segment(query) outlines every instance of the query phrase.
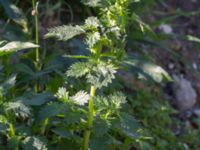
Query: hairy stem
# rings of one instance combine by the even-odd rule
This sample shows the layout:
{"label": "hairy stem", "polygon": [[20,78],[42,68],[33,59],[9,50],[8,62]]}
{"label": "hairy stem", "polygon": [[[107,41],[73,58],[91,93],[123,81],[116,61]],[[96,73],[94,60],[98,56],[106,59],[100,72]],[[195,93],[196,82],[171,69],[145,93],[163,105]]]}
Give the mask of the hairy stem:
{"label": "hairy stem", "polygon": [[83,150],[88,150],[90,137],[91,131],[93,124],[93,116],[94,112],[93,101],[93,97],[95,96],[95,92],[96,90],[94,86],[91,86],[90,91],[90,96],[88,108],[88,117],[87,128],[84,133],[83,146]]}
{"label": "hairy stem", "polygon": [[[37,44],[39,44],[39,37],[38,22],[38,12],[35,0],[32,0],[32,5],[34,14],[33,12],[32,16],[33,14],[35,18],[35,44],[39,45]],[[37,47],[35,50],[35,60],[36,64],[35,65],[37,70],[39,70],[39,48]],[[37,81],[35,84],[35,92],[38,92],[39,90],[39,86]]]}

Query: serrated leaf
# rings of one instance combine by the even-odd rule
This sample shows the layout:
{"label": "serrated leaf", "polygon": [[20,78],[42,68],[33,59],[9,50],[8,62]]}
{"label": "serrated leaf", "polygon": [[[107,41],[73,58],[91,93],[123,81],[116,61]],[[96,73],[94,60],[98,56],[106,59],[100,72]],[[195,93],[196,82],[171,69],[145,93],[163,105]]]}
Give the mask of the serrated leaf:
{"label": "serrated leaf", "polygon": [[26,137],[22,142],[22,146],[23,150],[48,150],[47,146],[46,141],[45,139],[39,137],[29,136],[30,137]]}
{"label": "serrated leaf", "polygon": [[115,92],[115,93],[111,95],[108,97],[108,102],[109,100],[110,106],[111,106],[115,109],[119,109],[123,106],[120,106],[125,103],[126,103],[126,98],[124,94],[120,92]]}
{"label": "serrated leaf", "polygon": [[102,64],[98,64],[98,66],[92,68],[92,70],[86,77],[88,82],[95,86],[96,88],[100,88],[104,86],[106,86],[110,83],[111,83],[114,78],[115,78],[116,69],[112,64],[100,63]]}
{"label": "serrated leaf", "polygon": [[53,132],[59,136],[63,138],[66,138],[71,139],[73,136],[74,135],[70,132],[69,131],[67,128],[60,128],[62,127],[58,128],[52,129]]}
{"label": "serrated leaf", "polygon": [[65,102],[67,101],[69,97],[69,94],[66,89],[67,88],[61,87],[58,89],[58,91],[55,96],[59,99]]}
{"label": "serrated leaf", "polygon": [[52,28],[49,29],[47,35],[46,33],[45,38],[54,37],[55,37],[60,40],[66,41],[74,37],[75,36],[82,34],[85,32],[82,27],[77,25],[76,26],[66,25],[62,25],[64,26],[60,26]]}
{"label": "serrated leaf", "polygon": [[77,77],[82,77],[83,76],[89,72],[89,68],[88,63],[82,62],[76,62],[78,63],[74,63],[71,67],[70,65],[70,68],[67,72],[67,76],[74,77],[79,78]]}
{"label": "serrated leaf", "polygon": [[81,148],[80,143],[79,143],[72,139],[68,140],[69,139],[61,139],[58,143],[56,149],[57,150],[65,150],[67,147],[67,150],[80,150]]}
{"label": "serrated leaf", "polygon": [[97,43],[100,39],[101,37],[99,32],[95,32],[88,34],[88,35],[86,39],[86,42],[89,47],[90,50],[93,46],[94,48],[95,43],[96,45]]}
{"label": "serrated leaf", "polygon": [[112,136],[108,135],[105,135],[101,137],[95,137],[90,140],[90,149],[93,150],[109,150],[111,145],[116,145],[116,147],[119,143],[119,142],[115,140]]}
{"label": "serrated leaf", "polygon": [[[119,111],[122,107],[123,104],[126,103],[126,98],[123,93],[119,92],[116,92],[112,94],[107,97],[99,96],[95,97],[94,103],[97,110],[100,111],[106,110],[107,111],[114,112]],[[110,115],[112,115],[111,113]]]}
{"label": "serrated leaf", "polygon": [[99,118],[95,119],[93,127],[94,136],[97,137],[99,137],[104,136],[107,132],[108,134],[109,129],[111,125],[107,120],[103,120]]}
{"label": "serrated leaf", "polygon": [[16,74],[11,75],[2,85],[1,83],[0,87],[1,87],[6,90],[8,90],[13,87],[15,86],[16,80]]}
{"label": "serrated leaf", "polygon": [[26,136],[30,136],[32,133],[31,127],[27,126],[22,124],[23,125],[17,126],[15,128],[15,133],[19,136],[24,136],[22,137]]}
{"label": "serrated leaf", "polygon": [[27,96],[20,98],[18,99],[21,100],[22,100],[25,105],[35,106],[39,106],[50,101],[54,98],[52,94],[48,93],[44,93],[34,94],[29,93],[29,96],[27,93]]}
{"label": "serrated leaf", "polygon": [[7,111],[11,110],[15,112],[16,116],[20,116],[24,118],[26,118],[30,116],[31,114],[31,110],[28,106],[24,105],[21,101],[17,101],[15,102],[10,102],[6,104],[6,109]]}
{"label": "serrated leaf", "polygon": [[96,7],[101,6],[101,1],[103,0],[81,0],[82,3],[91,7]]}
{"label": "serrated leaf", "polygon": [[13,41],[14,42],[10,42],[5,45],[4,46],[0,48],[0,56],[7,55],[11,53],[16,52],[23,49],[27,49],[39,47],[39,46],[29,42],[25,42]]}
{"label": "serrated leaf", "polygon": [[88,102],[89,98],[89,94],[83,91],[80,91],[78,92],[73,96],[69,98],[75,103],[82,106],[86,104]]}
{"label": "serrated leaf", "polygon": [[114,129],[121,134],[130,138],[134,139],[138,137],[138,133],[137,132],[140,127],[140,126],[136,119],[132,116],[126,113],[120,113],[120,118],[115,120],[113,123],[113,129]]}
{"label": "serrated leaf", "polygon": [[64,120],[66,125],[73,125],[79,123],[80,123],[81,118],[84,118],[85,117],[85,113],[84,115],[82,111],[81,112],[78,108],[74,111],[67,111],[69,112],[65,113],[65,117]]}
{"label": "serrated leaf", "polygon": [[14,150],[16,147],[19,147],[20,141],[20,137],[16,136],[12,137],[11,137],[8,142],[8,149]]}
{"label": "serrated leaf", "polygon": [[38,115],[39,119],[44,119],[55,116],[61,113],[62,113],[68,109],[66,104],[65,106],[63,103],[59,103],[55,102],[53,103],[51,103],[47,105],[43,108],[41,109]]}
{"label": "serrated leaf", "polygon": [[88,17],[85,21],[85,27],[90,28],[96,28],[100,26],[100,22],[97,17]]}

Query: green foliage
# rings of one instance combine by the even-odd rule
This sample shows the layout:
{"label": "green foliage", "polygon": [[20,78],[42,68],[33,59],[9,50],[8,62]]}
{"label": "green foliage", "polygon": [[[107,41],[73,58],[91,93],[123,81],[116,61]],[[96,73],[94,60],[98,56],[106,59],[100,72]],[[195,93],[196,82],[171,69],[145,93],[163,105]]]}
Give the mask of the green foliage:
{"label": "green foliage", "polygon": [[[137,10],[153,2],[153,0],[83,0],[81,1],[85,6],[76,1],[70,1],[68,2],[61,0],[54,5],[51,1],[41,2],[41,5],[35,5],[35,0],[32,12],[33,16],[27,15],[27,19],[21,10],[16,6],[19,5],[28,15],[30,12],[29,3],[24,3],[20,1],[14,1],[15,5],[6,0],[0,0],[0,3],[3,7],[8,18],[3,26],[1,25],[3,32],[11,33],[0,36],[0,54],[2,61],[0,68],[0,149],[23,150],[60,150],[67,149],[77,150],[81,149],[86,150],[113,150],[117,149],[124,150],[134,149],[141,150],[166,150],[170,149],[185,150],[186,144],[190,149],[198,150],[199,146],[198,142],[199,130],[184,130],[183,134],[176,136],[171,126],[179,126],[181,123],[172,123],[179,120],[171,115],[177,114],[175,110],[171,108],[167,102],[162,100],[155,91],[141,90],[130,82],[134,89],[130,88],[121,77],[127,78],[123,73],[130,73],[138,83],[144,78],[149,84],[144,86],[150,88],[149,81],[155,81],[159,83],[164,80],[172,81],[169,74],[162,68],[146,58],[140,47],[144,49],[144,44],[150,44],[156,46],[163,47],[162,44],[155,41],[157,37],[149,25],[143,21],[138,12],[143,10]],[[66,9],[70,13],[72,20],[76,12],[77,6],[81,8],[82,14],[86,19],[77,25],[64,25],[50,28],[44,37],[49,38],[53,37],[66,43],[58,44],[50,40],[45,42],[38,38],[36,33],[36,43],[40,42],[40,55],[34,57],[31,51],[17,55],[9,55],[15,54],[19,51],[26,49],[38,48],[38,45],[28,42],[19,42],[24,40],[31,41],[31,31],[28,26],[29,24],[34,28],[32,23],[35,18],[36,32],[38,27],[37,18],[46,20],[49,17],[60,17],[61,12]],[[133,49],[140,49],[136,57],[126,51]],[[197,38],[188,35],[188,40],[198,42]],[[66,50],[66,54],[63,55],[59,45]],[[16,32],[14,28],[16,23],[20,25]],[[23,40],[20,37],[22,32]],[[26,21],[30,19],[30,23]],[[156,85],[155,89],[159,89]]]}
{"label": "green foliage", "polygon": [[27,32],[28,28],[27,30],[27,19],[25,17],[24,13],[15,5],[10,3],[9,0],[0,0],[1,5],[2,5],[5,10],[5,11],[9,18],[13,20],[15,22],[23,27],[25,32]]}

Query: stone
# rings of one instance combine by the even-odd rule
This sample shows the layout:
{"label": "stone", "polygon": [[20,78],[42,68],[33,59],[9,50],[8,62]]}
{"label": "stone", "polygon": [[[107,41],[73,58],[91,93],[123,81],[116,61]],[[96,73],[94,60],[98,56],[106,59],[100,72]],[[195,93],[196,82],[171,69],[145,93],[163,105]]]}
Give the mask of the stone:
{"label": "stone", "polygon": [[160,31],[161,30],[166,34],[171,34],[173,30],[171,26],[167,24],[163,24],[159,26]]}
{"label": "stone", "polygon": [[193,110],[193,112],[195,115],[196,116],[199,118],[200,118],[200,108],[197,108]]}
{"label": "stone", "polygon": [[192,86],[190,81],[182,77],[179,77],[175,75],[173,77],[174,80],[173,89],[175,97],[175,103],[178,109],[182,111],[190,109],[194,106],[197,100],[196,101],[197,97],[197,94],[195,90]]}

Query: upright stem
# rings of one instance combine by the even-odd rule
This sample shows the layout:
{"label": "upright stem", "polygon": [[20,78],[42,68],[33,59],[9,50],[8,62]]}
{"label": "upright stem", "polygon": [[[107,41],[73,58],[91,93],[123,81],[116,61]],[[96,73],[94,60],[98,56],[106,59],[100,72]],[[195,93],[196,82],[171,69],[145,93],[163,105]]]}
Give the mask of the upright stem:
{"label": "upright stem", "polygon": [[88,150],[90,137],[91,132],[93,124],[93,117],[94,111],[93,102],[93,98],[95,95],[96,90],[94,86],[91,86],[90,91],[90,96],[88,108],[88,117],[87,128],[84,133],[83,146],[83,150]]}
{"label": "upright stem", "polygon": [[[35,18],[35,44],[39,45],[37,44],[39,44],[39,37],[38,22],[38,12],[37,7],[35,1],[36,0],[32,0],[32,3],[34,14],[33,14]],[[37,70],[39,70],[39,48],[37,47],[35,50],[35,60],[36,64],[35,65]],[[39,87],[38,82],[36,82],[35,87],[35,91],[38,92],[39,91]]]}

